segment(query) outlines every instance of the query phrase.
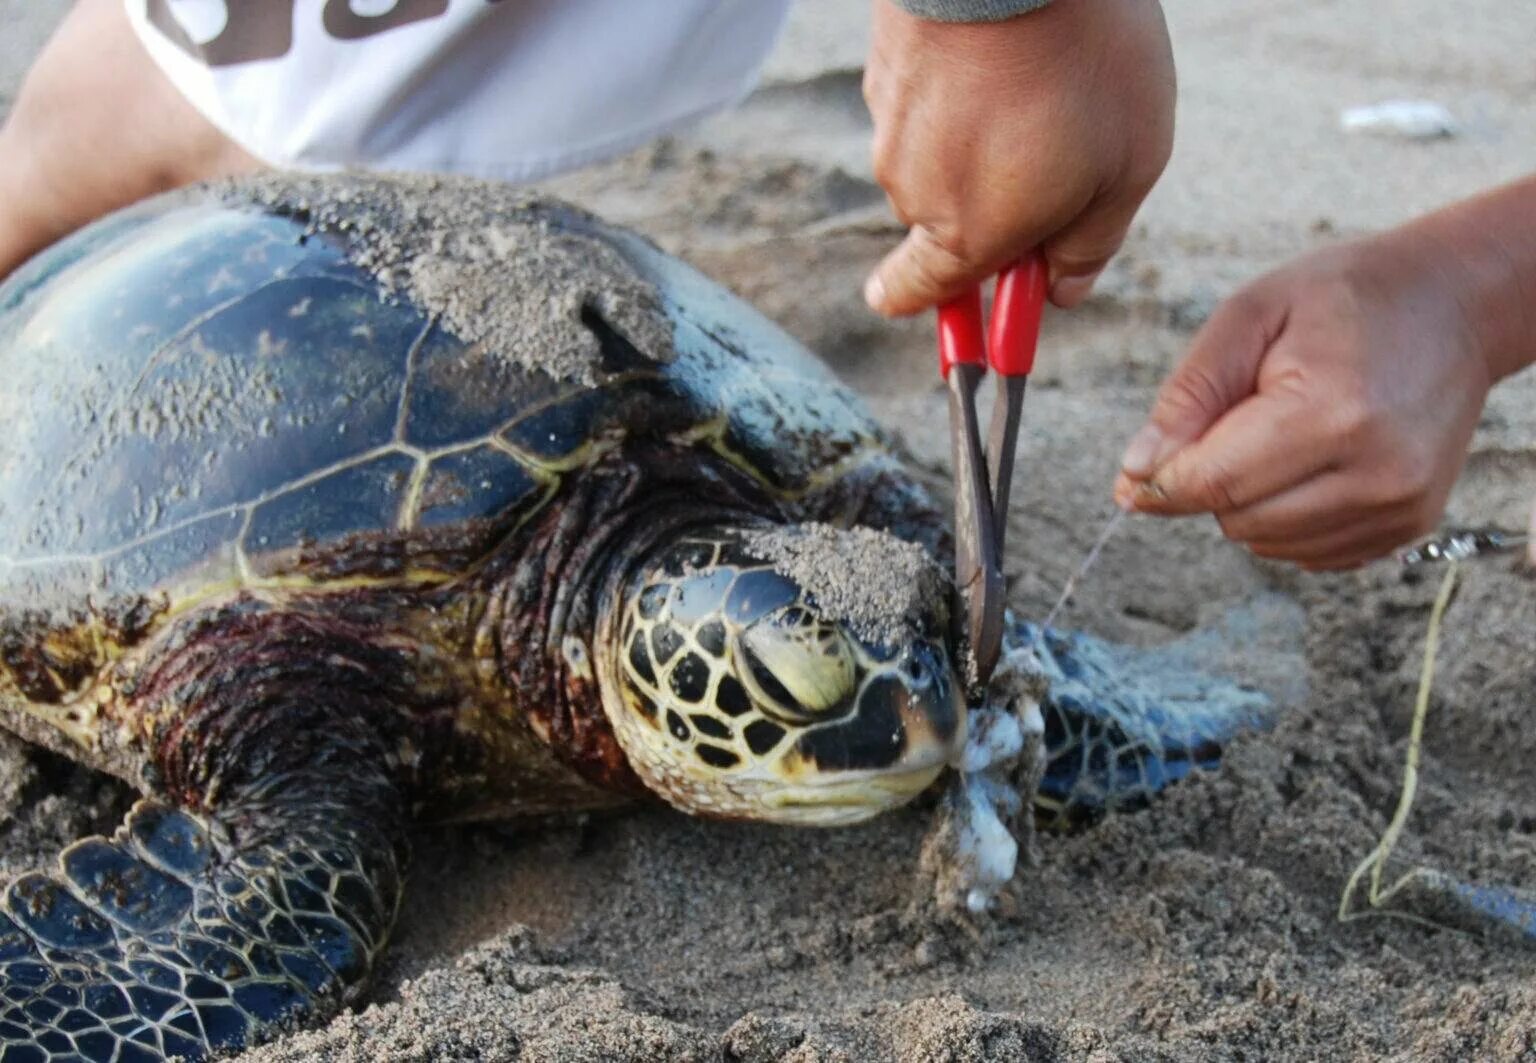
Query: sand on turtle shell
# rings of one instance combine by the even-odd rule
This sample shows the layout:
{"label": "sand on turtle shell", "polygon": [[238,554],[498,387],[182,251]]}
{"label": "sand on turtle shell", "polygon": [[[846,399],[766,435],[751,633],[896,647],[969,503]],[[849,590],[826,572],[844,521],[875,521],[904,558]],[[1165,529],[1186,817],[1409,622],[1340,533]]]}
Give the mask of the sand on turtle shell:
{"label": "sand on turtle shell", "polygon": [[656,292],[609,243],[585,228],[601,224],[576,208],[506,184],[455,176],[393,174],[387,181],[364,173],[331,174],[321,178],[295,173],[264,173],[215,183],[214,194],[231,203],[258,203],[270,209],[306,219],[311,230],[339,238],[350,260],[376,277],[385,288],[438,317],[444,328],[468,343],[480,343],[528,371],[542,371],[560,380],[590,384],[596,379],[600,352],[597,337],[581,318],[594,311],[642,353],[660,363],[671,361],[673,332]]}
{"label": "sand on turtle shell", "polygon": [[[1219,771],[1178,786],[1153,807],[1070,837],[1046,837],[993,918],[968,935],[910,918],[918,847],[934,810],[916,806],[860,828],[823,832],[698,822],[661,809],[536,827],[423,830],[396,938],[358,1009],[246,1055],[249,1060],[1070,1060],[1519,1060],[1536,1058],[1536,961],[1529,950],[1381,918],[1340,925],[1333,915],[1345,877],[1378,836],[1397,798],[1405,735],[1434,580],[1408,581],[1390,566],[1324,579],[1258,564],[1225,542],[1208,521],[1126,524],[1061,622],[1145,645],[1210,628],[1231,608],[1281,595],[1305,613],[1304,635],[1209,664],[1260,684],[1300,675],[1308,693],[1271,734],[1235,742]],[[1288,254],[1403,217],[1536,165],[1529,53],[1536,8],[1488,0],[1278,6],[1261,0],[1183,0],[1166,6],[1182,65],[1179,143],[1171,169],[1092,303],[1049,320],[1026,411],[1008,555],[1013,606],[1028,619],[1042,616],[1108,515],[1108,477],[1161,377],[1220,295]],[[877,322],[861,307],[858,284],[897,236],[891,219],[859,210],[881,197],[868,178],[856,71],[795,69],[795,82],[775,85],[714,131],[570,178],[556,190],[618,221],[632,222],[780,319],[867,396],[939,490],[949,459],[929,321]],[[1499,561],[1473,567],[1446,624],[1420,794],[1397,867],[1413,861],[1489,883],[1536,883],[1535,579],[1522,565]],[[127,797],[120,786],[0,739],[0,869],[20,871],[85,831],[111,829]],[[1452,520],[1516,525],[1536,485],[1536,381],[1521,377],[1495,391],[1452,505]],[[1469,121],[1465,136],[1428,146],[1347,139],[1337,129],[1337,108],[1406,93],[1432,93]],[[12,44],[63,10],[63,0],[0,0]],[[863,0],[805,0],[799,10],[819,39]]]}

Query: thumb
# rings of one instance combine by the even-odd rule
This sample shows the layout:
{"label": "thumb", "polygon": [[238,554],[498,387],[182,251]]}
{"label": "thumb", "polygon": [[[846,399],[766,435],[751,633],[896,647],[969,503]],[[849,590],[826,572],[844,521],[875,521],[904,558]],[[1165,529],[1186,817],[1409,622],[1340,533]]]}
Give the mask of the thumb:
{"label": "thumb", "polygon": [[1145,481],[1186,445],[1200,437],[1226,412],[1254,392],[1260,363],[1284,322],[1283,307],[1257,295],[1242,292],[1222,304],[1195,337],[1186,356],[1162,386],[1147,421],[1129,443],[1121,461],[1121,481]]}
{"label": "thumb", "polygon": [[866,283],[864,293],[866,301],[873,310],[885,316],[906,316],[915,314],[952,298],[978,282],[990,272],[987,268],[971,263],[944,245],[932,229],[919,224],[913,227],[901,243],[883,259]]}

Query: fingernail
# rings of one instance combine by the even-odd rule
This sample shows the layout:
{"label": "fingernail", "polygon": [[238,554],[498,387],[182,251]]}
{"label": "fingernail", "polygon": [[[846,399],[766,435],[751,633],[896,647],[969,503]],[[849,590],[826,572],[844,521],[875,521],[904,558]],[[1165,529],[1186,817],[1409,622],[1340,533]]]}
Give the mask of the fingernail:
{"label": "fingernail", "polygon": [[864,298],[868,306],[877,312],[882,311],[886,300],[886,289],[883,281],[879,274],[872,274],[866,281],[863,291]]}
{"label": "fingernail", "polygon": [[1121,460],[1121,469],[1130,477],[1136,479],[1145,479],[1155,471],[1157,459],[1164,443],[1164,437],[1156,426],[1150,423],[1145,425],[1132,437],[1125,450]]}
{"label": "fingernail", "polygon": [[1127,513],[1134,512],[1136,487],[1132,482],[1122,477],[1115,485],[1113,493],[1113,500],[1117,508]]}
{"label": "fingernail", "polygon": [[1052,303],[1064,308],[1071,308],[1083,301],[1090,294],[1095,278],[1094,276],[1061,278],[1053,287],[1051,294]]}
{"label": "fingernail", "polygon": [[1153,504],[1165,502],[1169,499],[1167,491],[1156,480],[1148,480],[1138,485],[1133,502],[1133,508],[1146,504]]}

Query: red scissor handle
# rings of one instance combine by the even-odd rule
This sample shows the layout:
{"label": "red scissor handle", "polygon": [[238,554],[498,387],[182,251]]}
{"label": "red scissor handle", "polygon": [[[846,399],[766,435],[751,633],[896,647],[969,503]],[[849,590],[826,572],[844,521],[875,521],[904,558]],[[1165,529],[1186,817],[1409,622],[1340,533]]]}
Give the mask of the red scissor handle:
{"label": "red scissor handle", "polygon": [[941,374],[946,380],[953,365],[960,364],[976,364],[985,367],[985,346],[980,287],[973,287],[956,298],[939,306],[937,310],[937,332]]}
{"label": "red scissor handle", "polygon": [[992,367],[1003,376],[1025,376],[1031,372],[1035,357],[1044,305],[1047,294],[1048,270],[1043,256],[1037,251],[999,274],[994,300],[989,339],[989,353]]}
{"label": "red scissor handle", "polygon": [[1004,376],[1024,376],[1032,370],[1047,289],[1048,271],[1044,258],[1038,251],[998,274],[989,339],[984,328],[980,288],[975,287],[939,306],[937,328],[941,374],[946,378],[952,366],[958,364],[986,365],[989,360],[992,367]]}

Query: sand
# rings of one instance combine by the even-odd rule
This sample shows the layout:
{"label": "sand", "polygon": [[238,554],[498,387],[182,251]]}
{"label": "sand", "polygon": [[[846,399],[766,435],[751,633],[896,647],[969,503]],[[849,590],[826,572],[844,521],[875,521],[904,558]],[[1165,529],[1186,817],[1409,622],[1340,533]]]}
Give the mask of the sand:
{"label": "sand", "polygon": [[933,559],[923,549],[887,533],[864,527],[843,531],[822,523],[754,532],[744,540],[748,549],[801,586],[815,588],[821,616],[830,621],[846,624],[861,637],[876,641],[893,640],[924,612],[924,603],[943,593],[944,579]]}
{"label": "sand", "polygon": [[[374,275],[385,289],[424,310],[460,340],[486,348],[518,368],[538,367],[561,382],[595,384],[600,371],[600,345],[583,316],[597,313],[645,355],[661,363],[673,360],[672,326],[662,310],[660,294],[609,243],[588,229],[593,220],[505,183],[432,175],[384,178],[355,173],[326,178],[266,172],[217,184],[213,194],[237,207],[255,202],[282,214],[303,218],[308,231],[324,233],[340,243],[349,261]],[[546,299],[551,277],[564,298],[555,304]]]}
{"label": "sand", "polygon": [[[1136,519],[1111,542],[1061,623],[1146,646],[1209,630],[1231,635],[1195,639],[1211,668],[1300,692],[1274,732],[1235,743],[1219,772],[1179,786],[1153,807],[1070,837],[1046,836],[992,916],[970,931],[929,918],[912,903],[931,804],[858,828],[821,832],[698,822],[659,808],[536,827],[465,829],[423,836],[395,944],[360,1010],[249,1055],[260,1060],[1091,1060],[1536,1058],[1536,987],[1529,948],[1387,919],[1336,922],[1338,891],[1391,815],[1433,579],[1410,582],[1389,564],[1348,576],[1312,577],[1252,561],[1203,520],[1169,524]],[[1384,225],[1536,166],[1535,9],[1496,0],[1275,4],[1257,0],[1177,0],[1168,7],[1181,63],[1180,129],[1173,163],[1097,297],[1076,314],[1050,316],[1027,410],[1009,541],[1013,604],[1024,617],[1041,617],[1107,517],[1114,461],[1164,372],[1223,293],[1294,252]],[[766,86],[733,117],[555,186],[600,213],[634,225],[748,297],[827,358],[906,444],[941,491],[949,457],[928,321],[882,324],[862,310],[857,283],[897,235],[869,178],[857,69],[863,0],[803,0]],[[1449,615],[1419,797],[1400,856],[1487,883],[1536,883],[1536,727],[1532,723],[1536,582],[1524,566],[1504,559],[1475,565]],[[0,739],[0,872],[28,866],[81,832],[112,827],[125,802],[118,786]],[[1451,505],[1453,520],[1518,525],[1536,482],[1536,384],[1522,377],[1494,397]],[[1339,109],[1396,97],[1430,97],[1452,109],[1461,134],[1416,144],[1342,133]],[[62,4],[0,0],[4,59],[17,63]]]}

